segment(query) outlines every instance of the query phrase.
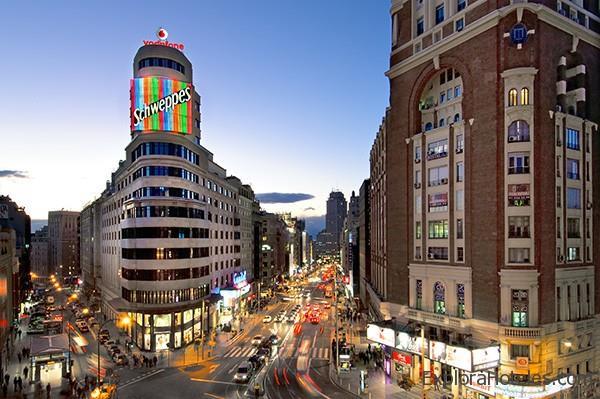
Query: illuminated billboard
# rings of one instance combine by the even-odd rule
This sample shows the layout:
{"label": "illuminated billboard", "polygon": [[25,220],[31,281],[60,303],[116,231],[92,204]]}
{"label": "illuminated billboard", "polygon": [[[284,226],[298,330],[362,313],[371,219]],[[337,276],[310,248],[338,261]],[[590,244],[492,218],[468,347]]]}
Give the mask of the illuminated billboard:
{"label": "illuminated billboard", "polygon": [[130,91],[131,107],[131,131],[166,131],[184,134],[191,134],[193,125],[192,104],[193,86],[185,82],[159,77],[132,78]]}

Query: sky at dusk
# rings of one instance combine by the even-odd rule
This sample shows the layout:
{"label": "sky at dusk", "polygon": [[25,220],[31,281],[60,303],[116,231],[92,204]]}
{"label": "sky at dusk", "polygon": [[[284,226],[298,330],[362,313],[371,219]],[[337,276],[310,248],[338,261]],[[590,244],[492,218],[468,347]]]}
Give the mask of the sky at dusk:
{"label": "sky at dusk", "polygon": [[2,31],[0,72],[3,79],[3,94],[0,98],[0,194],[9,195],[35,219],[45,219],[49,210],[63,209],[78,210],[99,194],[120,160],[125,158],[124,149],[129,140],[129,80],[132,76],[132,59],[143,40],[155,40],[155,33],[161,25],[169,31],[169,41],[182,43],[194,69],[194,84],[202,99],[202,144],[214,153],[214,159],[230,173],[251,184],[256,193],[295,193],[300,201],[262,205],[272,212],[290,211],[297,216],[313,216],[325,214],[325,202],[331,189],[343,190],[347,198],[369,174],[369,151],[388,102],[388,81],[384,74],[387,68],[390,42],[389,0],[246,0],[212,1],[204,0],[168,2],[62,2],[13,2],[4,4],[0,16]]}

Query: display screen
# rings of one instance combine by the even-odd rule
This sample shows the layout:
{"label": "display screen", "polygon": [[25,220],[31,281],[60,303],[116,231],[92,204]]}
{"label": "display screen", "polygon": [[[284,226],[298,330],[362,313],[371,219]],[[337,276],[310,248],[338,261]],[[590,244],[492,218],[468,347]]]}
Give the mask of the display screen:
{"label": "display screen", "polygon": [[130,91],[131,105],[131,131],[168,131],[187,135],[192,133],[192,106],[193,86],[185,82],[159,77],[132,78]]}

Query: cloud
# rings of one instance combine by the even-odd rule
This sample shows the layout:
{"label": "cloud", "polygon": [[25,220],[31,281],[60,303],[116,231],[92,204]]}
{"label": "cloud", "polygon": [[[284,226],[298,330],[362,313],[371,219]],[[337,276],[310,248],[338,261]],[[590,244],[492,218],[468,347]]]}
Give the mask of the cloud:
{"label": "cloud", "polygon": [[305,210],[303,211],[313,211],[316,209],[313,207],[308,207],[303,209]]}
{"label": "cloud", "polygon": [[271,193],[264,193],[256,194],[256,198],[261,202],[266,204],[287,203],[293,203],[308,200],[314,198],[314,196],[310,194],[300,193],[278,193],[275,192]]}
{"label": "cloud", "polygon": [[0,178],[28,178],[27,172],[23,171],[13,170],[0,170]]}

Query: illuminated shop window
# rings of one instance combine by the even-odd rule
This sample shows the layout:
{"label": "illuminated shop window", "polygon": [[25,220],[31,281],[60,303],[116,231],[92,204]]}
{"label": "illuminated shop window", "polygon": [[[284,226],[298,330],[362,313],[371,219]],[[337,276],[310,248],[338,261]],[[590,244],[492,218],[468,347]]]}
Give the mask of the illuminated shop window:
{"label": "illuminated shop window", "polygon": [[445,297],[445,286],[439,281],[434,284],[434,312],[438,314],[446,314]]}
{"label": "illuminated shop window", "polygon": [[528,290],[514,290],[513,288],[512,293],[512,300],[511,298],[512,312],[511,323],[513,327],[528,327],[528,307],[529,303],[528,296]]}

